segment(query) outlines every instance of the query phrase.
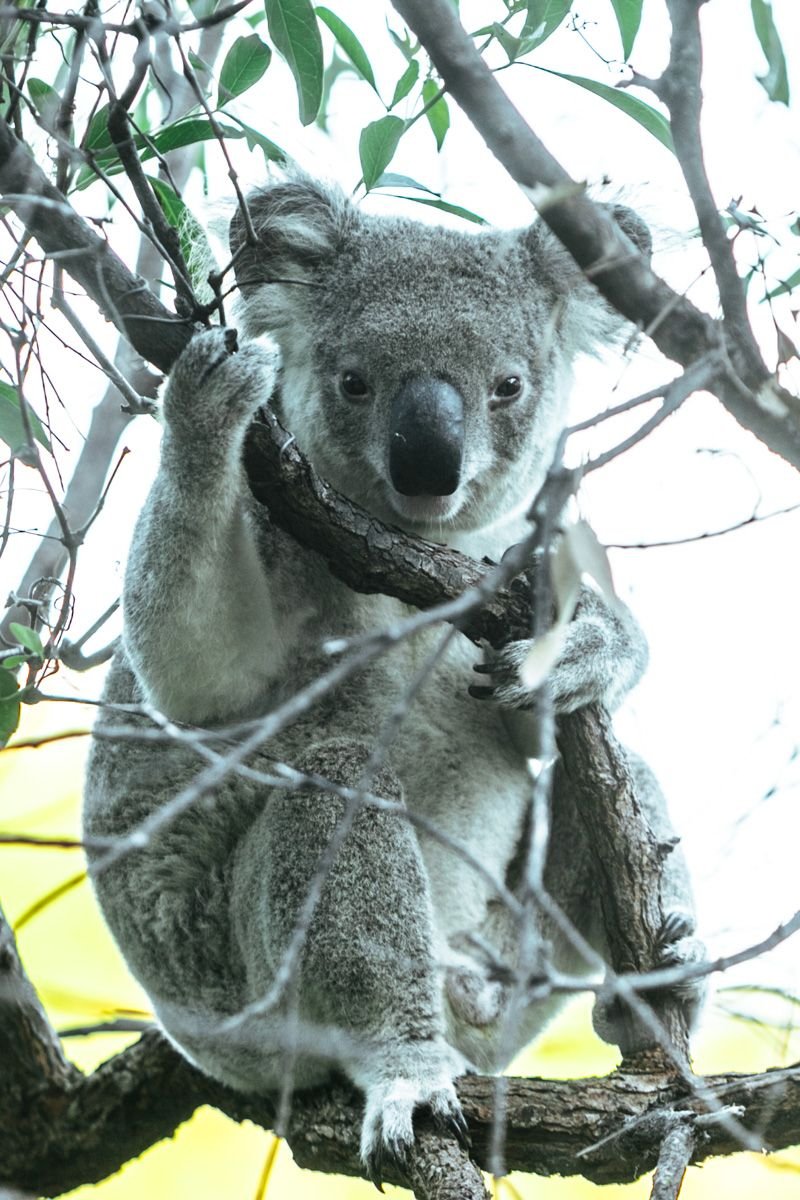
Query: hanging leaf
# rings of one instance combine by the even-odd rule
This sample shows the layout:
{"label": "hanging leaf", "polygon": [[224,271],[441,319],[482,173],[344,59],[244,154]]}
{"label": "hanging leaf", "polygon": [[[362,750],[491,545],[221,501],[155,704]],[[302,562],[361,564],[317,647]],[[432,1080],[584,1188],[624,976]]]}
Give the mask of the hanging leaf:
{"label": "hanging leaf", "polygon": [[[0,438],[9,448],[14,456],[23,451],[27,444],[26,434],[20,407],[19,395],[16,388],[4,382],[0,382]],[[51,447],[49,441],[40,420],[29,404],[27,410],[32,434],[48,451]]]}
{"label": "hanging leaf", "polygon": [[780,283],[780,285],[768,293],[763,300],[769,300],[784,294],[788,294],[792,292],[800,286],[800,268],[791,275]]}
{"label": "hanging leaf", "polygon": [[323,71],[323,55],[321,38],[315,13],[309,0],[264,0],[269,32],[274,45],[290,67],[296,83],[301,123],[306,126],[312,123],[317,115],[322,93]]}
{"label": "hanging leaf", "polygon": [[439,198],[439,194],[416,180],[406,175],[391,173],[383,173],[373,186],[375,188],[399,187],[417,190],[425,192],[432,196]]}
{"label": "hanging leaf", "polygon": [[397,193],[390,193],[394,198],[406,200],[431,207],[438,210],[461,218],[470,222],[482,225],[487,225],[488,221],[472,211],[457,205],[452,204],[440,198],[430,198],[419,196],[403,196]]}
{"label": "hanging leaf", "polygon": [[502,47],[505,52],[509,62],[514,62],[525,50],[522,40],[508,32],[502,24],[496,22],[491,27],[489,31],[492,37],[496,39]]}
{"label": "hanging leaf", "polygon": [[[200,290],[207,287],[207,264],[213,264],[214,260],[205,231],[193,214],[169,184],[157,177],[147,176],[165,216],[170,225],[178,231],[181,250],[184,260],[188,264],[193,286]],[[193,264],[203,263],[203,275],[199,278],[200,273],[197,269],[193,269]]]}
{"label": "hanging leaf", "polygon": [[[450,126],[450,113],[446,102],[442,96],[429,108],[425,114],[436,140],[438,152],[440,151]],[[433,79],[427,79],[423,85],[422,90],[423,103],[428,104],[438,95],[441,90],[438,84]]]}
{"label": "hanging leaf", "polygon": [[572,0],[528,0],[526,17],[519,39],[522,44],[521,53],[526,53],[542,44],[559,27],[570,11]]}
{"label": "hanging leaf", "polygon": [[4,746],[18,727],[20,715],[19,690],[17,682],[10,670],[0,669],[0,747]]}
{"label": "hanging leaf", "polygon": [[271,61],[271,50],[256,33],[247,36],[239,37],[232,45],[225,58],[220,73],[218,90],[217,107],[221,107],[250,88],[264,75]]}
{"label": "hanging leaf", "polygon": [[392,115],[388,115],[368,125],[362,130],[359,143],[359,153],[364,182],[367,192],[373,187],[381,176],[393,157],[407,124],[400,118]]}
{"label": "hanging leaf", "polygon": [[770,0],[751,0],[751,9],[754,27],[768,65],[767,75],[756,77],[772,101],[783,103],[788,106],[790,95],[786,63],[780,37],[774,22]]}
{"label": "hanging leaf", "polygon": [[621,38],[624,60],[628,59],[632,51],[634,42],[640,26],[642,11],[643,0],[611,0],[614,10]]}
{"label": "hanging leaf", "polygon": [[418,61],[414,59],[408,65],[396,84],[394,93],[389,107],[393,108],[408,95],[416,83],[419,75],[419,65]]}
{"label": "hanging leaf", "polygon": [[665,147],[674,153],[674,148],[669,121],[662,113],[630,93],[585,77],[560,72],[537,66],[537,69],[571,82],[593,93],[624,112],[660,141]]}
{"label": "hanging leaf", "polygon": [[10,622],[9,629],[12,637],[25,649],[40,658],[44,658],[44,648],[39,634],[29,626],[26,626],[16,622]]}
{"label": "hanging leaf", "polygon": [[285,163],[289,157],[284,150],[265,135],[244,122],[240,118],[231,116],[233,120],[240,126],[239,130],[232,131],[232,136],[239,137],[245,136],[249,150],[257,148],[261,149],[267,162]]}
{"label": "hanging leaf", "polygon": [[38,115],[40,122],[45,129],[51,132],[55,130],[61,103],[61,98],[54,88],[41,79],[30,77],[27,82],[27,88]]}
{"label": "hanging leaf", "polygon": [[334,13],[326,7],[318,6],[316,10],[317,17],[326,25],[333,35],[341,49],[350,60],[357,71],[374,90],[378,91],[371,63],[361,43],[349,27]]}

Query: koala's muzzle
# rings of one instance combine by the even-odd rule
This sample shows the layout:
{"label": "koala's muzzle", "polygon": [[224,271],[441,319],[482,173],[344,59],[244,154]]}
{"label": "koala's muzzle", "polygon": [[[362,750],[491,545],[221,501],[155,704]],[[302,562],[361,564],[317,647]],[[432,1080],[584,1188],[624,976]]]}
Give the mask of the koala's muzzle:
{"label": "koala's muzzle", "polygon": [[392,402],[390,414],[389,468],[391,481],[397,492],[409,496],[443,496],[452,494],[458,488],[464,445],[464,402],[458,391],[443,380],[418,376],[406,382]]}

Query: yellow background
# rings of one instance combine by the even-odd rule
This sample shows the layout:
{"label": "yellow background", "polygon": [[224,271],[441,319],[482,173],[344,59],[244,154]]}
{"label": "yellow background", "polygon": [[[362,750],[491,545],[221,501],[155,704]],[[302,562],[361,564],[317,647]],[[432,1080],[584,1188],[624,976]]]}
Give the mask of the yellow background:
{"label": "yellow background", "polygon": [[[116,1015],[147,1013],[147,999],[129,975],[103,924],[85,880],[40,910],[19,930],[18,941],[23,961],[57,1029],[111,1019]],[[262,1173],[274,1140],[270,1133],[248,1125],[239,1126],[215,1111],[203,1109],[167,1142],[157,1145],[106,1182],[71,1193],[73,1200],[196,1200],[223,1196],[228,1200],[255,1200],[261,1193]],[[78,836],[81,775],[89,738],[83,736],[34,748],[8,749],[0,753],[0,833]],[[764,1157],[746,1153],[689,1170],[681,1195],[683,1200],[750,1200],[754,1197],[788,1200],[800,1195],[800,1150]],[[695,1065],[699,1071],[756,1071],[800,1059],[800,1038],[792,1031],[733,1020],[711,1006],[697,1042]],[[614,1052],[592,1035],[586,998],[575,1002],[536,1044],[514,1063],[512,1073],[559,1077],[605,1073],[614,1065]],[[54,889],[79,873],[83,865],[79,851],[0,846],[0,900],[12,925]],[[265,1191],[274,1200],[366,1200],[377,1195],[370,1183],[300,1171],[294,1164],[287,1146],[280,1144]],[[630,1185],[599,1188],[579,1178],[547,1179],[514,1175],[493,1185],[500,1200],[585,1200],[638,1200],[649,1195],[649,1178]],[[26,710],[18,738],[34,738],[66,730],[87,730],[92,711],[78,705],[50,703]],[[131,1037],[104,1034],[65,1040],[66,1051],[80,1067],[88,1070],[123,1047]],[[387,1186],[387,1195],[406,1196],[410,1193]]]}

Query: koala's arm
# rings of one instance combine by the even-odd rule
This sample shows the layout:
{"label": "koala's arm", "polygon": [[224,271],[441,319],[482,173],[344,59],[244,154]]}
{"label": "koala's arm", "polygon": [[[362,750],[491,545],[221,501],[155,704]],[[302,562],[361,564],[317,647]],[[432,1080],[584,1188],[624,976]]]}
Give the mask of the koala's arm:
{"label": "koala's arm", "polygon": [[[613,711],[640,679],[647,665],[648,653],[646,640],[632,613],[620,602],[611,605],[594,588],[583,587],[559,657],[550,674],[550,685],[556,712],[567,713],[589,704],[599,703]],[[492,652],[474,670],[491,678],[490,686],[472,686],[469,692],[478,699],[491,699],[508,708],[523,709],[531,706],[532,694],[520,678],[520,671],[533,643],[526,639],[512,642],[497,652]]]}
{"label": "koala's arm", "polygon": [[216,328],[197,335],[178,360],[165,391],[163,411],[165,426],[158,474],[135,529],[124,585],[125,647],[148,701],[173,719],[196,723],[230,717],[244,711],[262,693],[279,665],[272,660],[280,643],[275,637],[268,576],[260,556],[241,459],[244,436],[254,410],[269,397],[274,380],[274,363],[268,352],[250,343],[237,350],[234,331]]}

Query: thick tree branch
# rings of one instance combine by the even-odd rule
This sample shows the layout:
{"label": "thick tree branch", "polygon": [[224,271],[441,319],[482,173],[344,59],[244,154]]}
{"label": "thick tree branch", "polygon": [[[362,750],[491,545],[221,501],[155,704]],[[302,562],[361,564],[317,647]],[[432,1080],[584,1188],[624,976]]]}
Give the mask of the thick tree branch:
{"label": "thick tree branch", "polygon": [[393,0],[394,7],[421,41],[451,95],[457,101],[492,151],[516,182],[530,192],[544,220],[611,304],[622,314],[645,329],[665,355],[687,367],[702,355],[725,346],[731,367],[721,370],[708,387],[738,420],[776,452],[800,469],[800,401],[777,384],[749,338],[741,343],[736,328],[730,329],[703,313],[658,278],[605,211],[593,203],[539,140],[499,85],[459,21],[457,8],[447,0]]}
{"label": "thick tree branch", "polygon": [[144,358],[163,371],[168,371],[192,334],[192,325],[172,314],[157,300],[143,279],[131,273],[109,246],[72,208],[61,193],[51,184],[24,144],[17,139],[6,122],[0,119],[0,193],[44,251],[62,265],[96,303],[106,319],[111,320]]}

